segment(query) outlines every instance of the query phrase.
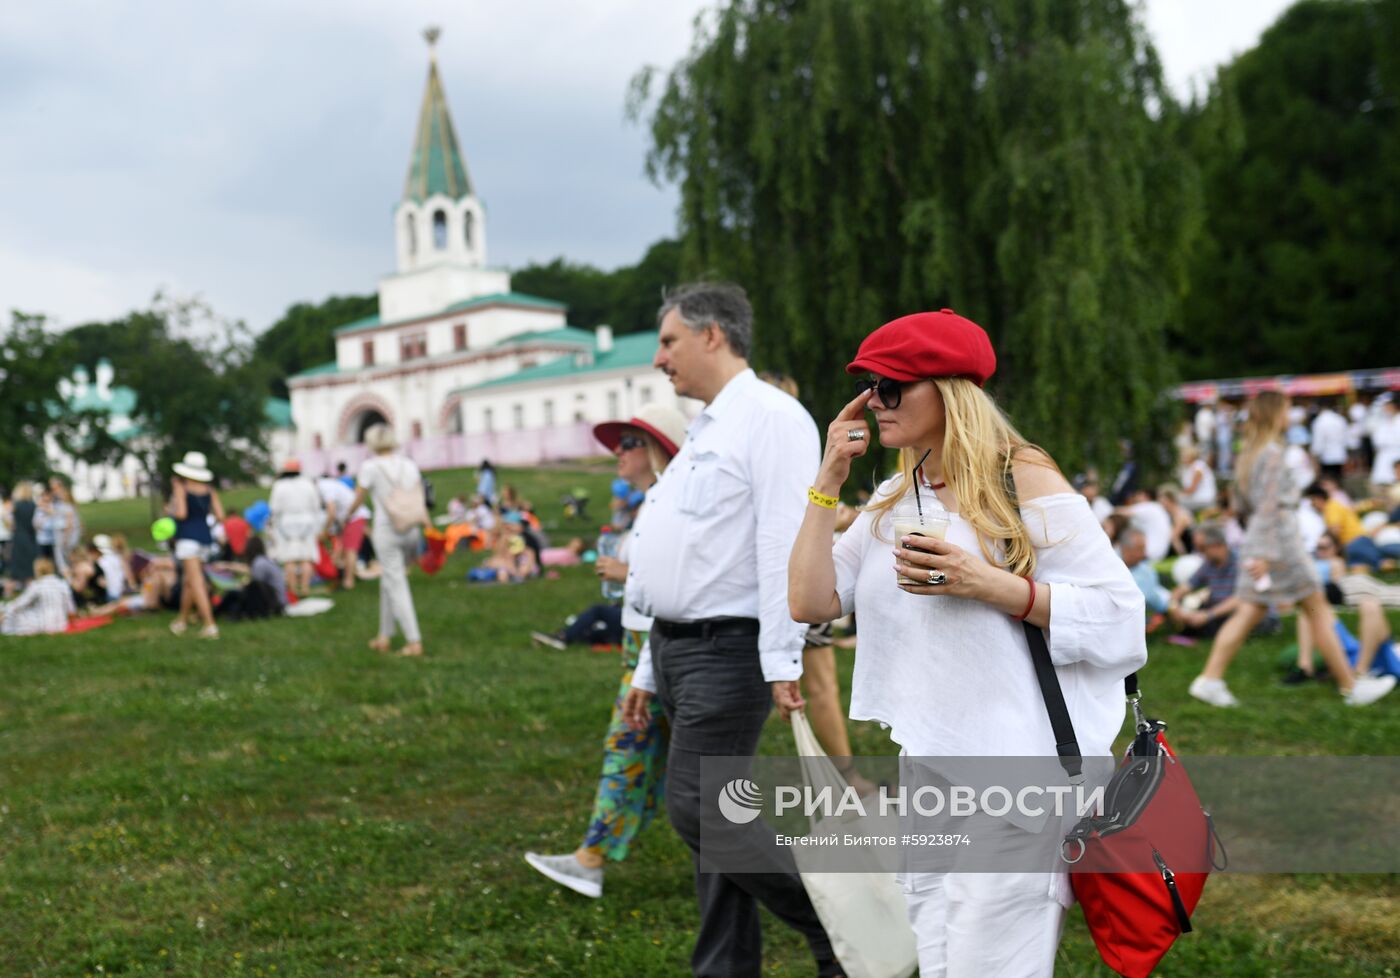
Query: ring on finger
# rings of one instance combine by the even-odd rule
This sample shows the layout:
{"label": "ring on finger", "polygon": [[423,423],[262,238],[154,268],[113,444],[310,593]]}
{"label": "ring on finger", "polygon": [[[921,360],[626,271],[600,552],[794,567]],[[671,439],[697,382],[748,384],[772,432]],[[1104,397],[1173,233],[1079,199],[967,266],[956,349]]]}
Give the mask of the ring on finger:
{"label": "ring on finger", "polygon": [[863,429],[856,428],[858,429],[849,429],[847,432],[847,438],[849,442],[863,441],[866,436],[866,431]]}
{"label": "ring on finger", "polygon": [[929,575],[926,583],[931,586],[940,586],[947,583],[947,577],[945,573],[937,570],[930,570]]}

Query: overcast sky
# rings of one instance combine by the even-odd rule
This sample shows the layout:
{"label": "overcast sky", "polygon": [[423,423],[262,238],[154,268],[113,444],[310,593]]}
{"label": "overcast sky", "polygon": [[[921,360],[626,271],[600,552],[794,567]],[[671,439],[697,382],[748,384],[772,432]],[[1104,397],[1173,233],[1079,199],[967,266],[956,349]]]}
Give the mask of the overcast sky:
{"label": "overcast sky", "polygon": [[[608,268],[630,263],[674,227],[675,192],[651,185],[643,175],[645,133],[622,117],[627,81],[643,64],[671,65],[686,51],[702,0],[396,0],[206,0],[197,4],[174,0],[49,0],[0,4],[0,306],[47,314],[63,325],[117,316],[148,303],[155,290],[204,298],[220,313],[263,330],[292,302],[371,291],[393,262],[391,212],[401,192],[426,71],[425,24],[444,27],[439,59],[449,104],[471,175],[488,211],[490,264],[511,267],[560,255]],[[1147,0],[1147,23],[1178,92],[1208,80],[1215,66],[1253,45],[1290,0]]]}

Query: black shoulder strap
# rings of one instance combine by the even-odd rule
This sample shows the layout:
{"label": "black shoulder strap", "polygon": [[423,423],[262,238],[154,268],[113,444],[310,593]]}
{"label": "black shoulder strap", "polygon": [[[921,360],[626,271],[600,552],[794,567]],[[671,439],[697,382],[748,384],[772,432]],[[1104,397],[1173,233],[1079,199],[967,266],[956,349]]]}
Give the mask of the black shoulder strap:
{"label": "black shoulder strap", "polygon": [[[1072,784],[1082,782],[1082,754],[1045,639],[1043,630],[1028,622],[1022,621],[1037,679],[1056,742],[1057,755]],[[1010,464],[1005,467],[1004,484],[1014,512],[1019,510],[1015,486]],[[1125,692],[1129,698],[1138,692],[1137,674],[1133,673],[1125,678]]]}
{"label": "black shoulder strap", "polygon": [[[1042,630],[1027,622],[1023,624],[1032,660],[1055,740],[1057,752],[1063,767],[1073,784],[1082,780],[1082,755],[1054,666]],[[1124,679],[1125,694],[1130,699],[1138,693],[1138,677],[1135,671]]]}
{"label": "black shoulder strap", "polygon": [[1042,630],[1028,622],[1023,622],[1032,661],[1056,742],[1056,748],[1061,764],[1073,784],[1083,780],[1082,769],[1082,755],[1054,666]]}

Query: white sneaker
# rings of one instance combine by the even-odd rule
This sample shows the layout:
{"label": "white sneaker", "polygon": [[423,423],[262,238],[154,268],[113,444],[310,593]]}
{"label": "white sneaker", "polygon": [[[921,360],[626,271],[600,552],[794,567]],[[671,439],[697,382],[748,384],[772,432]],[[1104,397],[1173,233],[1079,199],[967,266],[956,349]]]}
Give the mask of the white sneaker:
{"label": "white sneaker", "polygon": [[1239,702],[1229,690],[1223,679],[1213,679],[1203,676],[1197,676],[1192,682],[1188,691],[1192,697],[1217,707],[1232,707],[1237,706]]}
{"label": "white sneaker", "polygon": [[556,635],[535,631],[531,631],[530,636],[533,642],[539,644],[561,651],[566,650],[566,644],[564,640]]}
{"label": "white sneaker", "polygon": [[604,871],[600,868],[590,868],[582,866],[572,853],[557,855],[542,855],[532,852],[526,852],[525,859],[532,867],[553,881],[585,896],[596,899],[601,897]]}
{"label": "white sneaker", "polygon": [[1375,702],[1390,692],[1396,686],[1396,677],[1389,675],[1365,675],[1356,677],[1353,687],[1348,693],[1344,694],[1344,702],[1350,706],[1364,706]]}

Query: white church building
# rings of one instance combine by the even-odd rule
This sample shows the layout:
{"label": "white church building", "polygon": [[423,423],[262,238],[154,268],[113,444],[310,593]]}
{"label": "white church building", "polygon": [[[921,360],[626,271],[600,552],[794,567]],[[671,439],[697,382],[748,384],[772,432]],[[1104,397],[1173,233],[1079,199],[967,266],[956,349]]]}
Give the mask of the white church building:
{"label": "white church building", "polygon": [[[430,65],[405,187],[393,215],[396,271],[379,281],[379,314],[340,327],[335,334],[335,360],[288,378],[295,435],[294,452],[312,472],[330,468],[337,462],[357,463],[364,456],[363,437],[368,426],[381,421],[393,426],[406,452],[425,469],[492,463],[518,465],[601,454],[590,432],[594,422],[628,417],[644,403],[677,401],[668,379],[650,365],[658,344],[655,331],[615,337],[607,325],[585,330],[570,324],[563,303],[512,291],[509,272],[487,266],[487,217],[469,175],[448,110],[435,60],[436,31],[429,31]],[[682,409],[693,415],[698,405],[689,401]]]}

